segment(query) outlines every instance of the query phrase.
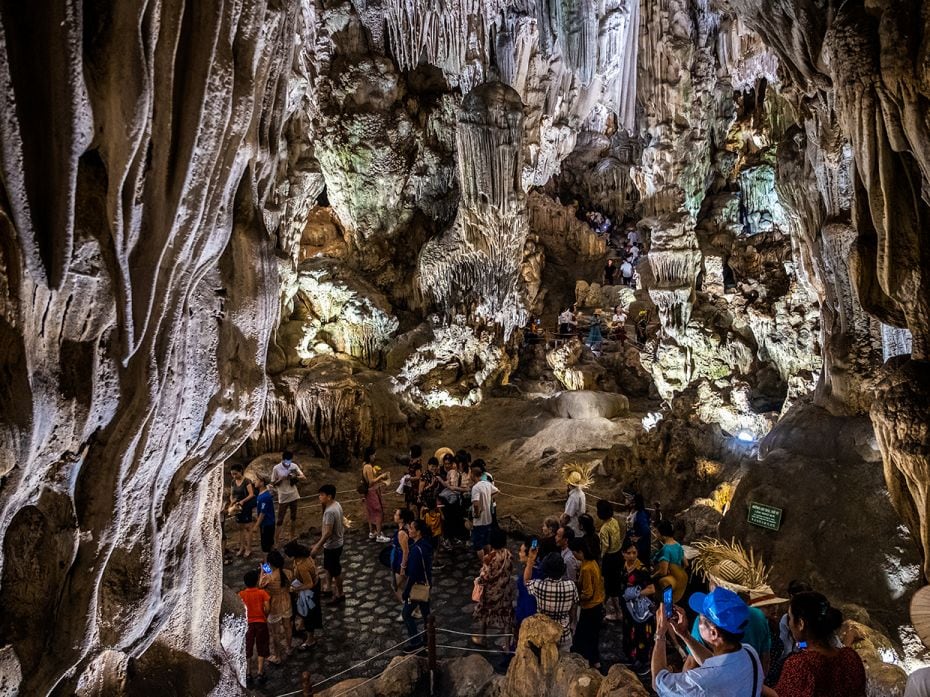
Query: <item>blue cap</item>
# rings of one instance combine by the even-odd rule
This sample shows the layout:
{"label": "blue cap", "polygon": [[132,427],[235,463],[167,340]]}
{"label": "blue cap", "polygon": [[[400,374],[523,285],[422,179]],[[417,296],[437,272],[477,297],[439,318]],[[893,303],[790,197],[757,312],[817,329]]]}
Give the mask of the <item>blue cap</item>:
{"label": "blue cap", "polygon": [[721,587],[716,587],[710,594],[694,593],[689,600],[689,605],[692,610],[700,614],[717,627],[733,634],[741,634],[745,631],[749,618],[749,608],[741,598],[734,592]]}

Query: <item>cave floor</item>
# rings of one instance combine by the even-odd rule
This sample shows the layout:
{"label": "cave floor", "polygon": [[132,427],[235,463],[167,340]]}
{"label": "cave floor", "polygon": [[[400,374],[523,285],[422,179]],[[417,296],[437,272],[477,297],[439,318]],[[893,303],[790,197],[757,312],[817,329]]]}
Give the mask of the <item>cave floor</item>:
{"label": "cave floor", "polygon": [[[314,689],[316,693],[342,680],[355,677],[370,677],[382,672],[392,658],[400,654],[402,647],[377,655],[406,638],[406,632],[400,618],[400,605],[389,589],[389,571],[379,564],[377,556],[383,545],[368,541],[365,531],[355,529],[347,533],[344,555],[346,603],[340,607],[323,606],[323,630],[317,633],[318,645],[305,653],[295,649],[284,665],[267,668],[268,681],[262,689],[253,689],[252,694],[274,697],[300,689],[302,672],[310,671],[314,684],[369,659],[368,663]],[[456,548],[448,552],[441,552],[437,561],[444,567],[435,570],[433,612],[436,616],[437,644],[458,648],[439,648],[440,660],[465,655],[472,649],[468,634],[479,629],[472,621],[470,595],[474,577],[479,569],[476,557],[469,549]],[[605,623],[601,643],[604,671],[622,658],[620,625]],[[241,589],[241,577],[256,560],[238,560],[225,567],[224,580],[234,590]],[[505,672],[510,657],[500,652],[483,654],[498,672]],[[520,543],[514,541],[514,556]],[[463,635],[441,630],[452,630]]]}

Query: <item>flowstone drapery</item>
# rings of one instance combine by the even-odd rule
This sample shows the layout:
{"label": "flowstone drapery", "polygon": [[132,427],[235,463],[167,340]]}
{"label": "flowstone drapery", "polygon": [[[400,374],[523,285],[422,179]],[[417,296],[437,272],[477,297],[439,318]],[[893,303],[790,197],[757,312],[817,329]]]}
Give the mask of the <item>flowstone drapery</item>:
{"label": "flowstone drapery", "polygon": [[0,624],[4,674],[21,695],[118,695],[144,673],[147,651],[161,651],[160,672],[186,662],[198,665],[198,686],[183,689],[203,693],[222,680],[218,662],[220,580],[218,513],[222,503],[220,462],[233,452],[257,420],[265,389],[264,360],[269,331],[276,321],[274,238],[264,216],[286,148],[282,135],[288,112],[287,82],[294,64],[295,38],[305,31],[303,7],[260,1],[236,4],[145,3],[128,0],[114,4],[72,3],[51,9],[20,2],[0,9],[0,69],[4,118],[0,124],[0,268],[0,434],[0,590],[8,605]]}

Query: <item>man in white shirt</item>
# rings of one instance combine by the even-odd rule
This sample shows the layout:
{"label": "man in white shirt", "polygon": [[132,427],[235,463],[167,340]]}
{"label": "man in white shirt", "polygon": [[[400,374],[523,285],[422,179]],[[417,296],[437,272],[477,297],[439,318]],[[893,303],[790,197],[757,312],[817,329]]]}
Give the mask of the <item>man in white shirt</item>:
{"label": "man in white shirt", "polygon": [[574,531],[570,528],[562,526],[558,529],[555,537],[555,541],[565,566],[565,571],[562,579],[574,582],[577,581],[580,563],[568,546],[576,537]]}
{"label": "man in white shirt", "polygon": [[568,491],[568,495],[563,514],[563,523],[572,528],[577,537],[582,537],[584,532],[580,524],[579,517],[586,512],[586,497],[581,484],[583,479],[580,473],[576,471],[572,471],[568,476],[566,480]]}
{"label": "man in white shirt", "polygon": [[322,549],[323,555],[323,570],[327,573],[322,583],[322,595],[332,595],[332,605],[338,605],[345,602],[343,586],[341,557],[344,543],[344,513],[342,507],[336,500],[337,491],[333,484],[325,484],[319,488],[318,494],[319,500],[323,508],[321,538],[311,550],[311,556],[317,556]]}
{"label": "man in white shirt", "polygon": [[292,462],[293,452],[285,450],[282,454],[282,461],[273,468],[271,479],[271,483],[277,494],[278,502],[278,508],[276,520],[277,526],[276,545],[281,546],[285,516],[288,511],[290,512],[290,524],[286,539],[290,540],[295,538],[297,511],[300,495],[296,485],[296,481],[305,480],[305,476],[296,463]]}
{"label": "man in white shirt", "polygon": [[628,257],[626,258],[620,266],[620,270],[624,285],[630,286],[632,285],[633,275],[633,267]]}
{"label": "man in white shirt", "polygon": [[[664,603],[656,614],[657,624],[651,665],[653,688],[660,697],[760,697],[764,676],[759,658],[754,649],[740,642],[749,621],[749,609],[736,593],[718,586],[710,594],[694,593],[689,601],[691,608],[698,613],[702,643],[690,635],[687,619],[683,610],[673,606],[672,619],[666,618]],[[686,644],[699,666],[680,673],[672,673],[667,669],[666,636],[671,630]]]}
{"label": "man in white shirt", "polygon": [[559,328],[559,334],[568,335],[574,333],[577,323],[573,314],[571,308],[567,308],[564,312],[560,314],[558,318]]}
{"label": "man in white shirt", "polygon": [[492,510],[493,504],[493,497],[499,492],[491,481],[481,478],[486,474],[477,461],[471,465],[471,478],[477,482],[471,487],[471,497],[473,513],[473,522],[471,534],[472,545],[478,556],[479,560],[483,559],[485,546],[489,544],[493,518]]}

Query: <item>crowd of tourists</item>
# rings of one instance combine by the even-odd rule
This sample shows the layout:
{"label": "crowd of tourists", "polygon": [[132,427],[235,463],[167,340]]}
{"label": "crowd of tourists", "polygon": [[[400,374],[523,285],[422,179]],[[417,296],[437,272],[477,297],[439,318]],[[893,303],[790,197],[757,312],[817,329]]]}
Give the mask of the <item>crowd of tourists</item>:
{"label": "crowd of tourists", "polygon": [[[365,451],[357,491],[365,506],[369,539],[385,545],[378,556],[388,573],[407,633],[406,652],[422,651],[434,572],[441,570],[444,552],[469,545],[480,565],[472,589],[475,646],[497,637],[499,650],[513,651],[524,620],[540,612],[562,627],[559,649],[582,655],[594,669],[605,670],[599,649],[604,632],[620,634],[624,662],[651,684],[657,695],[758,695],[789,697],[865,695],[865,672],[860,658],[837,635],[843,616],[825,597],[802,582],[791,582],[782,598],[752,572],[741,546],[703,541],[687,547],[678,540],[672,523],[648,510],[642,496],[635,493],[622,507],[597,496],[589,507],[590,470],[575,466],[563,471],[567,497],[561,515],[545,518],[539,532],[521,543],[515,559],[497,517],[498,488],[484,460],[444,447],[425,460],[421,446],[414,445],[400,463],[405,470],[394,491],[403,503],[392,510],[393,535],[384,535],[384,488],[393,486],[372,448]],[[260,568],[247,571],[241,596],[249,619],[246,644],[250,676],[263,685],[266,664],[278,665],[290,656],[293,646],[302,651],[315,646],[324,600],[337,607],[345,602],[341,558],[345,537],[345,517],[334,484],[321,485],[316,493],[322,508],[321,534],[309,547],[294,539],[297,508],[296,484],[306,477],[286,451],[268,480],[231,468],[230,511],[239,525],[239,556],[248,557],[256,531],[265,556]]]}

